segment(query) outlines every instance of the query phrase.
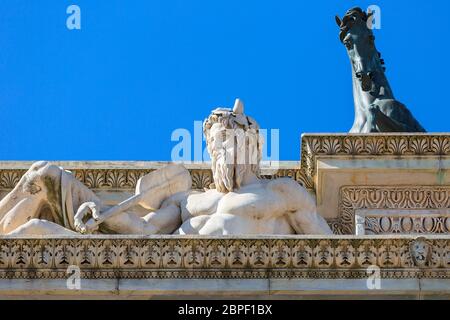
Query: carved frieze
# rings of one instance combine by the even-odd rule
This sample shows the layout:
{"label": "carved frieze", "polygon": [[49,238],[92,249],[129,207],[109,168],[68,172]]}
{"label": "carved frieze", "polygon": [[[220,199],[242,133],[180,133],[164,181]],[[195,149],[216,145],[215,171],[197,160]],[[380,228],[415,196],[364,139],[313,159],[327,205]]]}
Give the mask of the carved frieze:
{"label": "carved frieze", "polygon": [[252,278],[279,277],[316,278],[367,278],[367,268],[374,265],[380,267],[383,277],[398,278],[423,276],[433,278],[450,278],[450,238],[443,236],[439,238],[363,238],[297,238],[293,237],[279,238],[246,238],[242,239],[222,238],[205,239],[201,238],[180,238],[166,237],[144,238],[105,237],[53,239],[0,239],[0,278],[66,278],[68,266],[79,266],[83,278]]}
{"label": "carved frieze", "polygon": [[[138,179],[154,170],[152,169],[85,169],[81,168],[69,169],[77,179],[91,189],[96,190],[130,190],[135,189]],[[274,174],[264,174],[260,177],[267,179],[272,179],[280,177],[291,177],[307,188],[312,188],[303,171],[298,168],[293,168],[289,169],[277,169]],[[0,188],[6,191],[11,189],[15,186],[26,171],[22,169],[6,169],[0,168]],[[199,190],[208,189],[213,182],[212,173],[210,169],[189,169],[192,177],[193,188]]]}
{"label": "carved frieze", "polygon": [[[450,217],[447,212],[434,214],[433,210],[442,210],[450,207],[450,186],[345,186],[340,189],[339,218],[329,222],[335,234],[355,234],[355,220],[358,210],[372,209],[373,214],[364,214],[363,220],[364,228],[371,234],[448,234],[450,230]],[[397,214],[390,213],[396,209]]]}

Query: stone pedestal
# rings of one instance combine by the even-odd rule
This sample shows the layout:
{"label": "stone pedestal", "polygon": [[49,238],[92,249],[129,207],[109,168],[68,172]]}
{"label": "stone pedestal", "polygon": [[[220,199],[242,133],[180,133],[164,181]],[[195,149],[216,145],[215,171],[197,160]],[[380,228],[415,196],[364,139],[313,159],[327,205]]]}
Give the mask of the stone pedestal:
{"label": "stone pedestal", "polygon": [[332,224],[334,232],[340,234],[356,234],[355,221],[359,217],[360,225],[364,224],[366,230],[359,230],[359,234],[403,234],[450,234],[450,223],[445,209],[450,208],[450,136],[446,134],[374,134],[370,135],[340,134],[328,135],[318,134],[316,135],[304,135],[302,141],[302,168],[306,182],[316,193],[319,213]]}

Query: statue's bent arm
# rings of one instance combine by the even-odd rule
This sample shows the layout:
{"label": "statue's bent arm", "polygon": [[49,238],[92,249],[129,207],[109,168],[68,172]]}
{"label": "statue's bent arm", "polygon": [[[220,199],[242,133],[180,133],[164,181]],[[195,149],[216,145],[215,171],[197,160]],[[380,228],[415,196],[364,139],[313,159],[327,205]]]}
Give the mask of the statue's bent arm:
{"label": "statue's bent arm", "polygon": [[316,202],[314,198],[306,189],[290,178],[280,178],[270,182],[271,188],[283,197],[287,206],[287,213],[286,214],[289,222],[297,234],[333,234],[325,219],[317,213]]}
{"label": "statue's bent arm", "polygon": [[145,235],[160,234],[172,234],[180,227],[181,223],[181,212],[180,207],[174,204],[171,204],[167,206],[149,214],[144,217],[143,220],[144,227],[143,232]]}
{"label": "statue's bent arm", "polygon": [[182,216],[181,203],[186,200],[189,194],[199,193],[195,191],[189,191],[187,192],[180,192],[175,194],[164,200],[162,204],[160,209],[146,215],[143,219],[143,233],[147,235],[156,234],[173,234],[182,224]]}

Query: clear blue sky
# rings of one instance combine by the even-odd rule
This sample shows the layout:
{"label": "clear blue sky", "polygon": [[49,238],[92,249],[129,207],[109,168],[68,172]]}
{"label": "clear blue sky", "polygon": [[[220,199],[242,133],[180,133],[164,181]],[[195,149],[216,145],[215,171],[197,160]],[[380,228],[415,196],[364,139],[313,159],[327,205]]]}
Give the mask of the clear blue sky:
{"label": "clear blue sky", "polygon": [[[358,5],[364,8],[374,3],[382,8],[382,30],[376,30],[377,46],[386,61],[387,75],[397,99],[405,103],[429,132],[450,131],[450,109],[447,99],[450,70],[449,48],[450,20],[450,1],[416,1],[406,0],[364,1],[320,0],[316,1],[168,0],[113,0],[103,1],[81,0],[22,0],[12,1],[2,0],[0,14],[0,160],[170,160],[171,149],[176,144],[170,140],[172,131],[177,128],[193,129],[193,121],[204,119],[214,107],[232,105],[236,96],[244,100],[247,113],[255,118],[263,128],[280,128],[280,160],[299,160],[300,133],[311,132],[345,132],[350,129],[354,116],[349,62],[344,48],[339,41],[334,15],[343,15],[348,8]],[[82,29],[71,31],[66,28],[66,8],[71,4],[80,5]]]}

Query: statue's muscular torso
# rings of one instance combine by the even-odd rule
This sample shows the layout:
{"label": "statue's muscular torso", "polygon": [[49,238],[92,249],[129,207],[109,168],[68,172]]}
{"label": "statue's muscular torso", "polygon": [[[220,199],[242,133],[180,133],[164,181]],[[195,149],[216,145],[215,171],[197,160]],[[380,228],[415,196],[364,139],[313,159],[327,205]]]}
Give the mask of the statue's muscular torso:
{"label": "statue's muscular torso", "polygon": [[296,189],[296,183],[289,179],[277,179],[270,181],[261,180],[255,183],[244,186],[234,192],[224,193],[219,192],[214,189],[203,192],[192,193],[178,200],[181,212],[182,224],[175,234],[225,235],[230,234],[296,234],[289,222],[289,214],[298,209],[294,204],[288,202],[283,188],[279,188],[281,185],[286,186],[286,181],[292,181],[292,187]]}

